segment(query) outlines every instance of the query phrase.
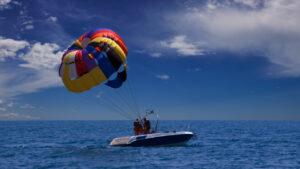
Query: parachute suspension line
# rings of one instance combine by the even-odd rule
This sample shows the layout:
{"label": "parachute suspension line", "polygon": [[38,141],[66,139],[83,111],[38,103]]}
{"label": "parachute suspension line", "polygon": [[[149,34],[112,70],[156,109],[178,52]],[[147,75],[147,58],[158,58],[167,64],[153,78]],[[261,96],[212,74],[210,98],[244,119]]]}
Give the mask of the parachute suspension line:
{"label": "parachute suspension line", "polygon": [[129,111],[133,111],[131,104],[128,102],[128,96],[124,90],[126,85],[124,84],[121,88],[117,89],[117,92],[115,92],[118,97],[117,97],[120,101],[121,104],[122,102],[125,106],[126,107],[127,107]]}
{"label": "parachute suspension line", "polygon": [[113,90],[113,92],[108,92],[111,94],[104,93],[100,98],[102,103],[108,108],[112,110],[116,113],[129,120],[134,120],[136,117],[141,118],[140,113],[140,109],[135,96],[132,88],[131,81],[128,79],[127,83],[124,83],[123,86],[117,89],[110,89],[108,90]]}
{"label": "parachute suspension line", "polygon": [[137,112],[138,117],[140,117],[140,109],[139,105],[137,101],[137,98],[135,94],[133,88],[133,84],[132,86],[131,81],[129,78],[128,81],[129,91],[135,107]]}
{"label": "parachute suspension line", "polygon": [[115,112],[120,115],[126,119],[128,119],[128,117],[121,112],[121,111],[114,107],[110,104],[107,102],[103,100],[105,99],[101,99],[101,103],[105,105],[105,107],[106,107],[113,111],[114,112]]}
{"label": "parachute suspension line", "polygon": [[131,117],[133,116],[131,112],[132,112],[132,109],[129,104],[126,103],[126,96],[123,96],[121,92],[120,94],[121,89],[120,91],[120,87],[118,90],[119,91],[114,93],[114,98],[112,95],[111,98],[113,99],[110,99],[115,101],[113,102],[117,105],[118,105],[119,108],[123,110],[122,111],[126,114]]}
{"label": "parachute suspension line", "polygon": [[130,114],[133,114],[133,116],[136,112],[135,107],[133,105],[132,99],[131,99],[129,94],[128,89],[127,83],[122,86],[117,94],[119,95],[119,99],[123,100],[122,101],[126,106],[123,107],[127,107],[130,112]]}
{"label": "parachute suspension line", "polygon": [[[130,115],[126,114],[126,112],[116,104],[112,102],[108,97],[106,101],[104,98],[99,98],[101,99],[101,103],[104,103],[106,106],[107,107],[111,109],[112,110],[126,119],[130,120],[134,120],[133,119]],[[110,101],[107,101],[108,100]]]}
{"label": "parachute suspension line", "polygon": [[125,89],[125,85],[121,87],[122,89],[115,93],[120,97],[118,97],[120,101],[121,102],[126,106],[123,106],[128,108],[128,111],[133,112],[135,111],[131,104],[128,102],[128,97],[125,96],[127,96],[125,92],[126,91],[122,91],[123,89],[124,87]]}
{"label": "parachute suspension line", "polygon": [[126,108],[122,103],[121,99],[119,98],[118,100],[118,97],[115,97],[111,98],[107,96],[107,100],[112,106],[116,108],[124,114],[126,114],[127,117],[130,117],[131,121],[133,119],[131,115]]}
{"label": "parachute suspension line", "polygon": [[131,108],[133,115],[134,113],[136,117],[137,113],[137,110],[134,105],[133,99],[131,97],[128,86],[128,82],[126,85],[124,85],[123,91],[126,96],[127,96],[126,99],[127,97],[126,101]]}
{"label": "parachute suspension line", "polygon": [[105,106],[109,108],[115,112],[123,116],[123,117],[126,116],[126,118],[131,120],[133,119],[132,117],[121,103],[119,97],[116,97],[116,92],[109,92],[109,94],[103,93],[100,98],[101,99],[101,103],[105,103]]}
{"label": "parachute suspension line", "polygon": [[[110,103],[101,96],[102,97],[97,98],[101,100],[100,103],[101,104],[105,107],[108,108],[114,112],[120,115],[124,118],[129,120],[133,120],[134,119],[130,116],[123,113],[122,110],[118,109],[117,107],[113,106],[114,105]],[[83,104],[88,104],[90,100],[85,99],[81,100],[85,103]],[[90,99],[93,101],[97,104],[99,104],[99,102],[98,102],[94,99]]]}

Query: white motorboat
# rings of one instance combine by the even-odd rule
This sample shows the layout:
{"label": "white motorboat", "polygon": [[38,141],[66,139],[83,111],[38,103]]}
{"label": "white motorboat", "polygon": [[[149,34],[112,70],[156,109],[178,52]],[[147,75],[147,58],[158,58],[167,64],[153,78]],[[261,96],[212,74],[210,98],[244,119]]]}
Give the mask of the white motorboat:
{"label": "white motorboat", "polygon": [[111,141],[110,145],[113,146],[132,146],[136,147],[141,146],[159,146],[174,145],[178,145],[183,144],[190,140],[194,135],[194,133],[189,131],[180,131],[178,132],[159,132],[155,133],[138,135],[134,136],[128,136],[116,138]]}

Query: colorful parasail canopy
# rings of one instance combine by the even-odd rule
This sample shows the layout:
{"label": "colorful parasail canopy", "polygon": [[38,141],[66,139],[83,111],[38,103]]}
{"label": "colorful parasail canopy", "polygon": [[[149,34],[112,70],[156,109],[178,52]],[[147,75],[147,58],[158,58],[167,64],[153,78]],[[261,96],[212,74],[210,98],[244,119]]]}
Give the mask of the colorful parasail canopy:
{"label": "colorful parasail canopy", "polygon": [[85,33],[76,40],[67,50],[63,55],[61,64],[59,70],[59,74],[64,84],[67,89],[73,92],[82,92],[91,89],[91,88],[100,84],[105,84],[110,87],[115,88],[119,88],[123,83],[126,79],[127,75],[126,71],[127,67],[126,65],[127,55],[128,50],[124,42],[119,35],[111,30],[107,29],[97,29],[99,30],[92,31]]}

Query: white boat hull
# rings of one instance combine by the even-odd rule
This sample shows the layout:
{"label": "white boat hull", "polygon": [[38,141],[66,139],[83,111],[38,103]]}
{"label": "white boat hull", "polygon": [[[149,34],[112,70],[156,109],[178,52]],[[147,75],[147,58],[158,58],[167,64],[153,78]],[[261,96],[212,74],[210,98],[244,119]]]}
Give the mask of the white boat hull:
{"label": "white boat hull", "polygon": [[134,147],[143,146],[159,146],[168,145],[181,144],[185,143],[192,138],[194,134],[192,132],[186,131],[179,131],[181,132],[176,132],[158,133],[146,134],[134,136],[129,136],[116,138],[111,141],[110,145],[113,146],[136,146]]}

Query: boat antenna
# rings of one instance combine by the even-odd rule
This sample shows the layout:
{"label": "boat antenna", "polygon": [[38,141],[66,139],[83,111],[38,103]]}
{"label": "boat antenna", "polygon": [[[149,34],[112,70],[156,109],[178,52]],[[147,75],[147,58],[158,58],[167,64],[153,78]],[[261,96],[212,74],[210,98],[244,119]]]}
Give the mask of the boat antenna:
{"label": "boat antenna", "polygon": [[[157,132],[159,120],[159,116],[157,112],[156,113],[156,119],[157,117],[156,121],[155,130],[153,131]],[[153,109],[152,112],[154,113]]]}

